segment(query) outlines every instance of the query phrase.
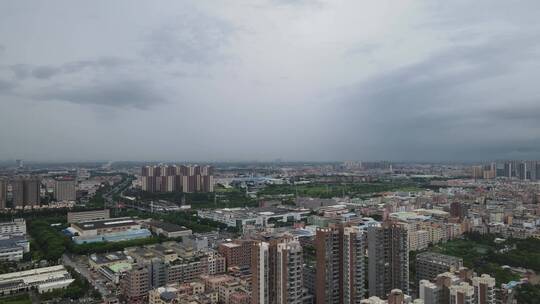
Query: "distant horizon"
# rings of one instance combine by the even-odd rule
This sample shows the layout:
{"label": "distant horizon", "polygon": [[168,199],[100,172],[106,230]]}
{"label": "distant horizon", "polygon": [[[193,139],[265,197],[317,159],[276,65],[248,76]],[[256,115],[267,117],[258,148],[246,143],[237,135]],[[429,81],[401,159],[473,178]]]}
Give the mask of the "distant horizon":
{"label": "distant horizon", "polygon": [[[472,164],[509,161],[540,161],[540,157],[537,159],[507,159],[485,160],[451,160],[429,161],[403,160],[356,160],[352,159],[340,160],[260,160],[223,160],[219,161],[211,160],[129,160],[68,160],[64,161],[56,160],[27,160],[23,159],[24,164],[87,164],[92,163],[105,164],[109,162],[116,163],[129,163],[152,164],[157,164],[161,163],[166,164],[174,164],[178,163],[193,164],[255,164],[259,163],[266,164],[299,164],[303,163],[326,164],[341,164],[348,161],[359,162],[389,162],[395,164],[447,164],[451,165],[466,164]],[[10,164],[14,166],[16,165],[16,160],[0,160],[0,165]]]}

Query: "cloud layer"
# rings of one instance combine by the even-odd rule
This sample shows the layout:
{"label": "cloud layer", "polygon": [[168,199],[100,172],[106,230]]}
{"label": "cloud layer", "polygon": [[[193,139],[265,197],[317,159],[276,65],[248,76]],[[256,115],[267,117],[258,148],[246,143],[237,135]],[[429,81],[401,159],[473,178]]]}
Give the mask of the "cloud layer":
{"label": "cloud layer", "polygon": [[[0,159],[72,160],[119,159],[134,160],[312,160],[377,159],[431,161],[496,159],[501,158],[540,158],[540,89],[536,83],[540,73],[540,3],[525,0],[522,4],[458,1],[435,3],[428,1],[304,1],[262,0],[257,2],[163,1],[157,5],[150,1],[134,6],[128,1],[111,3],[96,1],[78,6],[66,0],[46,5],[22,1],[0,3]],[[30,17],[29,4],[35,8]]]}

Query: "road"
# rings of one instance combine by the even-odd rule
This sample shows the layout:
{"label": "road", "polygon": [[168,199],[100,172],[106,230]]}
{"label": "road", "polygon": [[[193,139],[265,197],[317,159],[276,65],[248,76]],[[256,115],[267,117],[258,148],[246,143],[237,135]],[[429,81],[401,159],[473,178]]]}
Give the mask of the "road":
{"label": "road", "polygon": [[89,270],[87,266],[83,263],[79,261],[75,261],[67,254],[63,254],[62,259],[63,264],[69,266],[73,268],[80,274],[86,278],[90,283],[92,285],[99,291],[103,298],[104,298],[110,294],[110,292],[103,283],[95,280]]}
{"label": "road", "polygon": [[113,196],[118,193],[123,193],[124,190],[131,184],[132,180],[131,178],[127,177],[127,178],[118,184],[114,186],[111,190],[103,195],[103,197],[105,201],[105,206],[111,208],[115,208],[116,206],[113,200]]}

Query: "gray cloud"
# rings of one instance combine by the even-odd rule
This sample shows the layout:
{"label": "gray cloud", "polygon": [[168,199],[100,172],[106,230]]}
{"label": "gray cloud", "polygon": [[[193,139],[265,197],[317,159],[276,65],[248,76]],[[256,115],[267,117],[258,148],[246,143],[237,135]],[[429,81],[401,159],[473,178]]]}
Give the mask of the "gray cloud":
{"label": "gray cloud", "polygon": [[[341,118],[349,130],[367,130],[358,132],[360,137],[368,138],[370,143],[388,157],[395,157],[392,149],[400,147],[403,159],[416,159],[425,155],[437,155],[432,159],[465,159],[472,156],[480,158],[483,153],[487,155],[514,153],[527,144],[527,140],[516,143],[511,142],[514,138],[504,138],[503,132],[497,139],[492,132],[496,130],[515,130],[516,125],[511,125],[511,121],[519,121],[519,125],[524,125],[524,120],[529,120],[524,135],[530,135],[528,140],[540,140],[540,122],[537,118],[540,113],[539,104],[533,104],[509,91],[501,92],[497,86],[518,85],[517,80],[504,78],[520,73],[517,70],[520,65],[526,66],[535,59],[534,51],[538,46],[538,36],[529,34],[523,35],[517,34],[507,37],[493,37],[482,43],[457,46],[443,51],[417,63],[393,70],[355,86],[345,88],[346,94],[341,109],[346,111]],[[482,92],[484,86],[490,87],[492,91]],[[516,50],[515,45],[521,46]],[[361,145],[355,149],[362,149]]]}
{"label": "gray cloud", "polygon": [[34,97],[34,98],[48,100],[57,100],[64,101],[76,104],[105,106],[115,108],[133,108],[142,110],[146,110],[157,104],[164,102],[165,100],[151,82],[146,81],[132,80],[122,80],[124,81],[102,82],[66,88],[47,88]]}
{"label": "gray cloud", "polygon": [[[470,160],[537,157],[540,150],[539,66],[540,58],[540,2],[528,1],[519,4],[488,1],[417,1],[413,5],[397,2],[390,6],[376,2],[283,0],[214,2],[205,0],[163,1],[158,5],[144,1],[135,6],[121,1],[104,9],[92,1],[82,6],[67,0],[60,0],[31,11],[19,1],[0,5],[0,34],[2,45],[10,47],[0,55],[0,140],[0,158],[174,159],[183,160],[308,159]],[[13,129],[23,130],[13,137]]]}
{"label": "gray cloud", "polygon": [[202,63],[207,64],[226,59],[222,48],[227,45],[234,30],[233,26],[223,19],[211,16],[194,8],[192,11],[185,11],[167,23],[151,31],[145,38],[145,46],[141,54],[152,61],[163,62],[167,63],[178,60],[188,63]]}
{"label": "gray cloud", "polygon": [[32,70],[32,75],[37,78],[44,79],[46,79],[61,72],[61,69],[55,67],[47,66],[40,66],[33,69]]}
{"label": "gray cloud", "polygon": [[41,79],[48,79],[55,76],[66,74],[78,73],[88,69],[94,70],[105,69],[113,69],[124,66],[125,66],[131,62],[129,60],[115,57],[103,57],[95,59],[72,61],[59,65],[51,66],[53,65],[33,66],[26,64],[21,64],[11,65],[9,68],[17,78],[24,79],[31,75],[36,78]]}
{"label": "gray cloud", "polygon": [[13,82],[1,79],[0,80],[0,94],[6,93],[12,90],[15,86]]}
{"label": "gray cloud", "polygon": [[13,74],[16,78],[20,79],[24,79],[31,75],[31,70],[32,70],[30,66],[25,64],[17,64],[13,65],[10,65],[8,68]]}

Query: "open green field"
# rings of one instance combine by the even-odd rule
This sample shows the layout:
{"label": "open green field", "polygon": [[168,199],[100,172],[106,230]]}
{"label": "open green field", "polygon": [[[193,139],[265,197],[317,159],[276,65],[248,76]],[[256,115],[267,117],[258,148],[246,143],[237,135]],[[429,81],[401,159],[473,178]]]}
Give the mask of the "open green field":
{"label": "open green field", "polygon": [[8,297],[0,298],[0,304],[30,304],[32,303],[30,298],[29,295],[25,294],[27,295],[19,295]]}
{"label": "open green field", "polygon": [[178,203],[182,202],[191,205],[192,209],[232,208],[237,207],[255,207],[259,205],[256,200],[247,197],[243,191],[235,188],[226,188],[219,186],[215,186],[215,193],[186,193],[176,192],[154,193],[139,191],[128,193],[125,194],[137,197],[137,199],[142,201],[159,200],[166,200],[172,202]]}
{"label": "open green field", "polygon": [[325,198],[339,197],[343,196],[356,197],[376,193],[390,191],[417,191],[421,190],[418,184],[413,182],[400,182],[397,181],[393,182],[356,183],[319,183],[296,185],[271,185],[262,190],[257,194],[260,196],[289,194],[303,196]]}

